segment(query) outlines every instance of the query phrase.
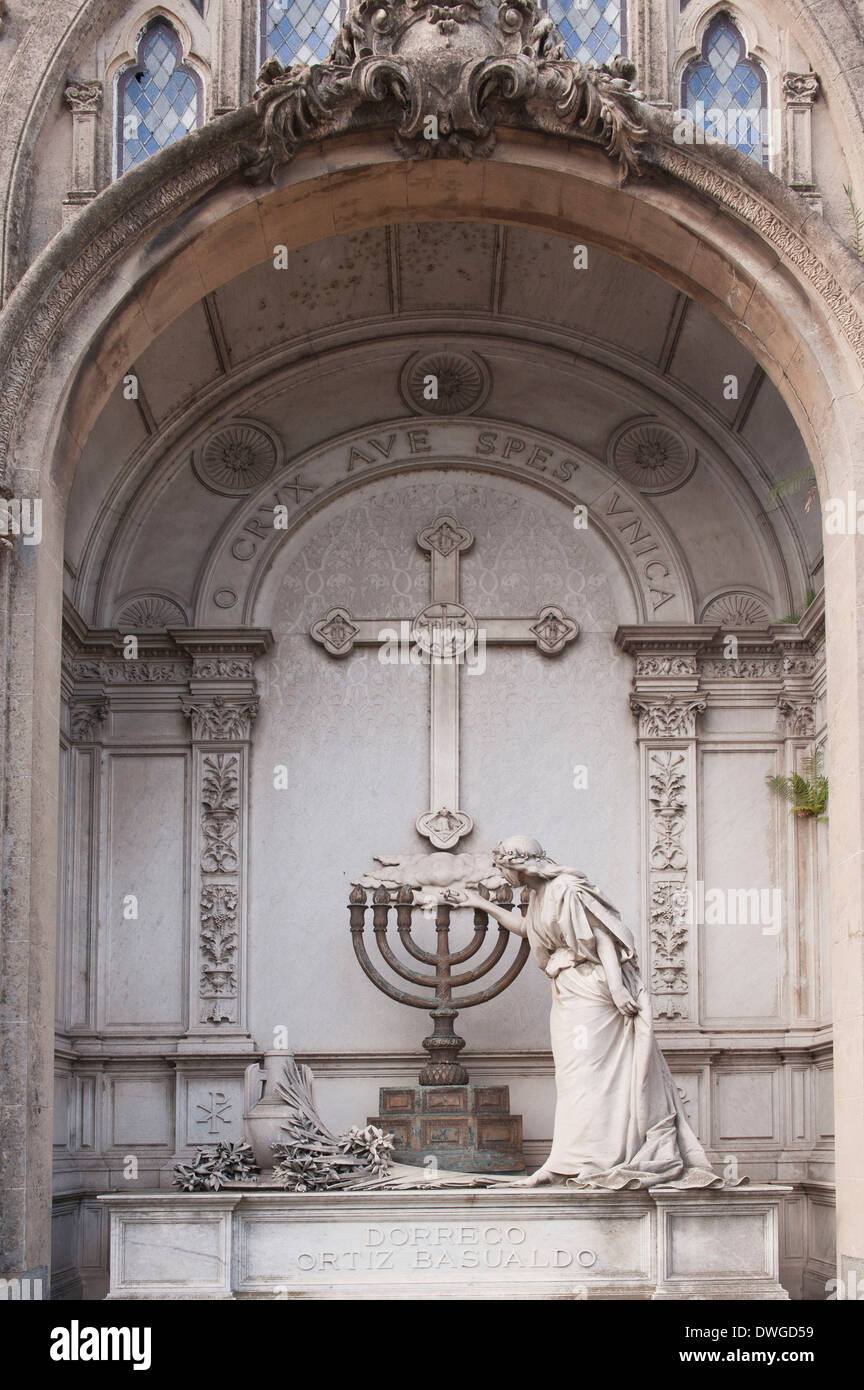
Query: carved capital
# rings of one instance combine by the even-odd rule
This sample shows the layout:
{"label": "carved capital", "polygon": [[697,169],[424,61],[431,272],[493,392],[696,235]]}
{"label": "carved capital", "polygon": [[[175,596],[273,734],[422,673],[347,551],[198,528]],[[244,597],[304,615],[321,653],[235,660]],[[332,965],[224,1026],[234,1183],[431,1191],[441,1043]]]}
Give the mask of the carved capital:
{"label": "carved capital", "polygon": [[639,737],[695,737],[696,717],[707,708],[707,700],[704,696],[690,699],[647,699],[638,695],[630,695],[630,708],[639,719]]}
{"label": "carved capital", "polygon": [[787,696],[781,695],[778,699],[778,705],[785,727],[787,736],[811,737],[815,730],[815,707],[813,701],[792,699]]}
{"label": "carved capital", "polygon": [[257,715],[259,704],[257,696],[231,700],[217,694],[211,699],[198,701],[184,700],[182,704],[183,713],[190,719],[192,727],[192,737],[195,742],[210,741],[241,741],[250,737],[252,723]]}
{"label": "carved capital", "polygon": [[783,77],[783,93],[788,105],[794,105],[812,106],[820,90],[820,79],[815,72],[801,73],[787,72]]}
{"label": "carved capital", "polygon": [[95,114],[101,106],[103,98],[103,88],[101,83],[97,81],[83,81],[78,79],[70,78],[64,92],[64,99],[74,115]]}
{"label": "carved capital", "polygon": [[70,707],[70,734],[72,741],[78,744],[83,744],[95,742],[100,731],[99,726],[107,717],[110,708],[106,699],[77,702]]}

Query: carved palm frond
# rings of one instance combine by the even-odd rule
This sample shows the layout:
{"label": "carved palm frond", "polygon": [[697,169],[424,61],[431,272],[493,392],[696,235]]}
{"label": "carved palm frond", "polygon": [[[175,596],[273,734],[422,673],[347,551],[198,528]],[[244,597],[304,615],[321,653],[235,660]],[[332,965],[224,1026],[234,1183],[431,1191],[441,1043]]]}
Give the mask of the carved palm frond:
{"label": "carved palm frond", "polygon": [[245,1141],[235,1143],[221,1141],[211,1148],[200,1147],[190,1164],[179,1164],[173,1169],[175,1185],[186,1191],[218,1190],[228,1183],[249,1179],[260,1173],[251,1148]]}
{"label": "carved palm frond", "polygon": [[277,1094],[289,1109],[282,1126],[286,1139],[273,1145],[275,1162],[273,1179],[279,1186],[298,1192],[330,1190],[352,1186],[369,1178],[383,1177],[390,1167],[393,1138],[374,1126],[355,1127],[337,1138],[328,1130],[318,1113],[314,1098],[312,1073],[308,1067],[298,1065],[292,1057],[285,1062],[282,1081],[276,1085]]}

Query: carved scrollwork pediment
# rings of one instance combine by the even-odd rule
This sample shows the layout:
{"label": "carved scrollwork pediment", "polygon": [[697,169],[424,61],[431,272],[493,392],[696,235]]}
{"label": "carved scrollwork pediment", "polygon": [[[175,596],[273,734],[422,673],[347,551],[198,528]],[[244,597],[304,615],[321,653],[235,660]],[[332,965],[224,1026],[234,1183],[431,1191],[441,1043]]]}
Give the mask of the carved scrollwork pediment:
{"label": "carved scrollwork pediment", "polygon": [[347,128],[353,120],[362,123],[364,108],[394,119],[398,148],[408,157],[456,156],[468,159],[492,152],[495,122],[520,117],[530,126],[575,134],[601,145],[619,164],[623,179],[638,170],[638,146],[646,134],[639,117],[632,62],[618,56],[608,64],[588,66],[566,56],[563,43],[549,16],[539,10],[534,0],[353,0],[326,62],[310,68],[300,63],[284,70],[277,60],[267,61],[259,73],[256,103],[262,123],[262,138],[249,174],[256,179],[271,177],[278,166],[290,161],[302,143]]}

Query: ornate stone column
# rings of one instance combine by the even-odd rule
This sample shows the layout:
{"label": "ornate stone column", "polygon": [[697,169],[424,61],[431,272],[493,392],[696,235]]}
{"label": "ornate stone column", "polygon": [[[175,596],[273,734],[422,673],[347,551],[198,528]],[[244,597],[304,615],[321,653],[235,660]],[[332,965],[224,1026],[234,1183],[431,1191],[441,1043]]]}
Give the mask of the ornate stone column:
{"label": "ornate stone column", "polygon": [[96,154],[97,118],[103,97],[103,88],[101,82],[69,78],[63,97],[72,113],[72,162],[71,185],[63,204],[63,215],[64,225],[73,219],[79,209],[96,196]]}
{"label": "ornate stone column", "polygon": [[786,179],[791,187],[802,194],[817,211],[821,211],[821,196],[816,188],[813,169],[811,123],[812,107],[820,89],[820,80],[816,73],[789,73],[783,76],[783,90],[786,108]]}
{"label": "ornate stone column", "polygon": [[253,1045],[246,1028],[245,928],[249,758],[252,728],[259,708],[253,661],[270,646],[270,633],[234,631],[173,632],[177,645],[192,656],[193,666],[183,710],[190,720],[192,745],[191,813],[198,832],[192,835],[188,1034],[180,1050],[248,1051]]}
{"label": "ornate stone column", "polygon": [[696,722],[708,703],[699,689],[699,671],[696,654],[717,631],[710,625],[659,627],[623,627],[616,634],[617,645],[635,657],[635,676],[631,707],[637,719],[640,754],[641,803],[643,810],[645,919],[648,925],[647,955],[643,963],[643,978],[652,996],[654,1015],[666,1024],[687,1027],[698,1020],[698,1001],[695,984],[696,936],[694,907],[697,893]]}

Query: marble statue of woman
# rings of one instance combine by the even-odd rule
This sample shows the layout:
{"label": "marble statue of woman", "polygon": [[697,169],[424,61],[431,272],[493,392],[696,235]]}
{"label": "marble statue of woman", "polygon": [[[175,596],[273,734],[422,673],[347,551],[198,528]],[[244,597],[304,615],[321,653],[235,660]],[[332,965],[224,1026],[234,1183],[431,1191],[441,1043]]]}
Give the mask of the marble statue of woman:
{"label": "marble statue of woman", "polygon": [[551,1035],[557,1094],[552,1150],[542,1168],[519,1184],[533,1186],[565,1179],[569,1186],[620,1189],[673,1183],[680,1186],[722,1185],[683,1113],[677,1090],[655,1039],[649,998],[639,975],[633,938],[614,907],[576,870],[553,863],[535,839],[514,836],[497,844],[491,857],[510,885],[530,890],[526,918],[469,890],[452,895],[461,902],[487,912],[510,931],[527,938],[535,961],[552,980]]}

